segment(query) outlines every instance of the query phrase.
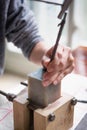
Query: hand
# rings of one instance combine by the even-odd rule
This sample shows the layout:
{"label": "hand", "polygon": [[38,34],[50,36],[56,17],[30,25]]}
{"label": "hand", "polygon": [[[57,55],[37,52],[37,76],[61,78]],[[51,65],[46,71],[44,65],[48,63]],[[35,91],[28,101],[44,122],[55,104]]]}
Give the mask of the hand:
{"label": "hand", "polygon": [[45,67],[47,71],[43,74],[43,79],[42,83],[44,87],[45,85],[45,87],[51,84],[52,82],[55,86],[56,85],[68,74],[71,73],[74,67],[74,58],[73,58],[71,49],[68,47],[62,46],[64,45],[59,45],[56,53],[54,58],[50,63],[50,58],[52,54],[53,50],[53,47],[48,50],[43,57],[42,62],[43,67]]}

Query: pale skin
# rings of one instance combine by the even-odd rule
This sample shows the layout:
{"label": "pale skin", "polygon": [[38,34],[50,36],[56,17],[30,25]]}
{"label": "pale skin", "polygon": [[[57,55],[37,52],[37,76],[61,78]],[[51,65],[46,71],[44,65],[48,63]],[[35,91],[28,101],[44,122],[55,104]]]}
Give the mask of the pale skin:
{"label": "pale skin", "polygon": [[42,83],[44,87],[46,87],[52,83],[55,85],[57,85],[67,74],[71,73],[74,67],[74,59],[72,55],[72,52],[70,48],[66,46],[64,46],[60,44],[59,45],[55,55],[54,60],[53,59],[50,63],[50,58],[52,54],[53,48],[54,47],[48,48],[45,47],[43,42],[38,42],[40,43],[37,43],[32,51],[30,56],[29,59],[31,61],[36,64],[41,65],[47,69],[47,71],[43,74],[43,78]]}

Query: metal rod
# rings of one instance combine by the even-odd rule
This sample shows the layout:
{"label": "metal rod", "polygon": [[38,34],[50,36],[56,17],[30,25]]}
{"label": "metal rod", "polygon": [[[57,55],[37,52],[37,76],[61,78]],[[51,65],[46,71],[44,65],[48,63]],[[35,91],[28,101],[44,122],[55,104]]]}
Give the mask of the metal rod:
{"label": "metal rod", "polygon": [[8,94],[0,90],[0,94],[2,94],[2,95],[7,97]]}
{"label": "metal rod", "polygon": [[16,98],[16,95],[15,94],[7,93],[3,91],[0,90],[0,94],[6,97],[9,101],[13,102],[14,98]]}
{"label": "metal rod", "polygon": [[77,100],[77,102],[83,103],[87,103],[87,100]]}
{"label": "metal rod", "polygon": [[27,87],[28,85],[28,84],[24,82],[20,82],[21,84]]}
{"label": "metal rod", "polygon": [[44,2],[44,3],[57,5],[61,6],[64,5],[56,2],[54,2],[44,0],[30,0],[33,1]]}

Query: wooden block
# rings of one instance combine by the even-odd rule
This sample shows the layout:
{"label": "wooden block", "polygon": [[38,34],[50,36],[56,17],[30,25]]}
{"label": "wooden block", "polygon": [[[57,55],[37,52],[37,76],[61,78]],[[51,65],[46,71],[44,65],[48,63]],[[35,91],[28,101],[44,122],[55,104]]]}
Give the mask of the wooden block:
{"label": "wooden block", "polygon": [[[68,130],[71,126],[72,128],[73,123],[73,119],[74,107],[75,106],[71,105],[71,101],[73,97],[69,95],[65,94],[64,94],[60,97],[62,98],[60,98],[53,103],[51,104],[47,107],[43,109],[38,109],[34,111],[34,130]],[[50,114],[54,114],[55,115],[55,119],[53,121],[49,121],[49,119],[48,119]]]}
{"label": "wooden block", "polygon": [[30,112],[27,107],[28,101],[27,100],[28,96],[27,92],[27,88],[23,90],[17,97],[17,99],[16,97],[14,101],[13,102],[13,111],[14,125],[14,130],[29,130],[29,121],[30,123],[29,114]]}

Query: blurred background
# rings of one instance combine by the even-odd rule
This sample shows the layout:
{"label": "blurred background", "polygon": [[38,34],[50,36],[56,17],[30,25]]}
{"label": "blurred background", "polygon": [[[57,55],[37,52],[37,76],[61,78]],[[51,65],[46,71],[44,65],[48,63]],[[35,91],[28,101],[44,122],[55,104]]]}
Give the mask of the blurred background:
{"label": "blurred background", "polygon": [[[73,0],[73,1],[69,8],[66,23],[60,40],[60,44],[61,44],[71,47],[73,54],[75,58],[75,68],[73,72],[81,75],[73,75],[73,73],[65,77],[62,81],[62,90],[65,92],[75,96],[78,99],[87,99],[87,78],[84,76],[87,76],[87,0]],[[5,69],[5,73],[1,76],[0,77],[0,90],[3,90],[4,92],[17,94],[25,87],[20,83],[22,82],[26,82],[27,84],[28,78],[28,74],[38,69],[40,67],[28,61],[23,55],[21,51],[21,50],[16,47],[11,43],[10,43],[6,40],[7,43],[6,46]],[[35,14],[38,24],[40,33],[45,40],[46,42],[45,46],[53,46],[55,43],[58,31],[58,27],[57,26],[60,22],[60,21],[57,17],[61,8],[60,6],[38,2],[31,0],[26,0],[26,2],[28,6]],[[13,127],[12,112],[12,110],[13,104],[8,101],[5,96],[0,95],[0,130],[6,130],[11,128],[9,127]],[[87,114],[87,110],[86,105],[81,104],[83,105],[79,107],[77,105],[77,107],[75,115],[77,116],[77,118],[75,117],[75,120],[78,124],[78,122],[85,113],[86,112]],[[63,3],[63,0],[53,0],[62,3]],[[4,126],[5,128],[2,127]]]}
{"label": "blurred background", "polygon": [[[64,44],[71,47],[73,49],[77,47],[78,46],[82,45],[87,46],[87,10],[87,1],[85,0],[73,0],[73,2],[70,6],[67,17],[67,19],[63,32],[60,42],[62,44]],[[55,43],[58,31],[58,27],[57,26],[60,21],[57,17],[59,12],[61,8],[60,6],[48,4],[41,2],[39,2],[31,0],[26,0],[26,1],[31,9],[32,9],[35,14],[36,18],[38,22],[41,35],[43,36],[46,41],[46,46],[51,46]],[[19,49],[13,46],[13,44],[9,43],[8,45],[7,43],[6,58],[6,70],[10,71],[23,75],[25,75],[30,72],[34,70],[32,69],[36,69],[37,66],[35,64],[34,68],[33,65],[26,60]],[[64,0],[59,0],[59,2],[62,2]]]}
{"label": "blurred background", "polygon": [[[71,3],[70,7],[68,11],[68,14],[65,26],[63,32],[60,42],[60,43],[68,46],[72,48],[72,50],[76,49],[79,46],[87,46],[87,12],[87,1],[85,0],[73,0],[72,5]],[[51,46],[55,44],[56,39],[58,31],[58,27],[57,26],[60,21],[57,17],[59,12],[61,8],[60,6],[49,4],[44,3],[31,0],[26,0],[27,3],[29,7],[35,14],[35,16],[37,20],[40,32],[43,37],[46,41],[46,46]],[[21,49],[16,48],[12,43],[7,43],[6,46],[6,50],[5,69],[5,74],[0,79],[0,83],[3,82],[4,76],[9,77],[9,80],[6,80],[10,83],[9,84],[13,83],[15,78],[19,81],[16,82],[16,84],[20,82],[20,80],[25,80],[27,79],[27,75],[38,68],[38,66],[31,63],[24,57],[20,50]],[[59,0],[60,3],[64,2],[62,1],[64,0]],[[13,75],[13,80],[11,80],[11,78]],[[2,85],[1,85],[2,87],[4,86]],[[8,42],[7,40],[6,42]]]}

